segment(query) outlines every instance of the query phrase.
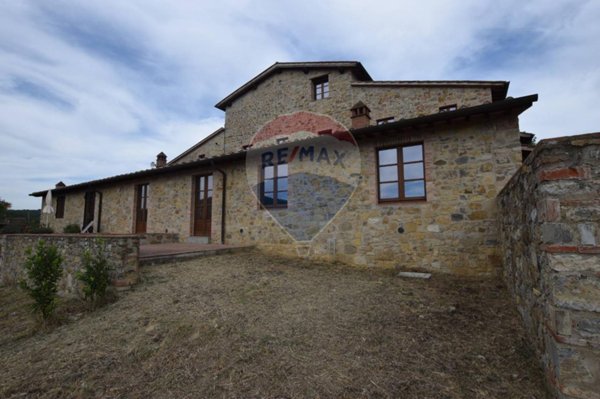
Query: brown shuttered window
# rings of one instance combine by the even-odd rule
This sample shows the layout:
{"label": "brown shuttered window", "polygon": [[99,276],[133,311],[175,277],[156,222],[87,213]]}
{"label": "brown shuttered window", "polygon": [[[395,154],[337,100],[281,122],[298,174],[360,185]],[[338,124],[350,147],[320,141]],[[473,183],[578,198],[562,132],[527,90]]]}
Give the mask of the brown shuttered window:
{"label": "brown shuttered window", "polygon": [[65,196],[63,195],[61,196],[57,196],[56,208],[55,217],[58,219],[64,218],[65,200]]}

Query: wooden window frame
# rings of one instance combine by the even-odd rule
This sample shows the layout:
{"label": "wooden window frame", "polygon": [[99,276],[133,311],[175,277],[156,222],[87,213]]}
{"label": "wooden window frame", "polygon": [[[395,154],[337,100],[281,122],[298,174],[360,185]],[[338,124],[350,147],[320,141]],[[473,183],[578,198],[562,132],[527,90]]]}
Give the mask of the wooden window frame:
{"label": "wooden window frame", "polygon": [[58,219],[62,219],[65,217],[64,216],[66,197],[65,195],[60,195],[56,197],[56,205],[55,218]]}
{"label": "wooden window frame", "polygon": [[[260,206],[266,209],[284,209],[288,208],[289,198],[289,165],[286,161],[282,163],[274,163],[270,165],[266,165],[260,166],[260,181],[259,200]],[[264,190],[265,176],[264,172],[266,167],[273,166],[273,177],[267,180],[273,180],[273,204],[266,204],[263,202],[264,194]],[[278,190],[278,181],[279,177],[278,172],[278,166],[283,164],[288,165],[288,174],[284,177],[288,178],[288,189],[284,190]],[[288,198],[285,204],[278,204],[278,193],[284,191],[288,194]]]}
{"label": "wooden window frame", "polygon": [[[423,142],[413,142],[410,143],[380,147],[375,148],[377,185],[377,200],[379,204],[405,202],[420,202],[427,201],[427,191],[426,186],[427,178],[425,162],[425,146]],[[398,183],[398,198],[381,198],[380,184],[388,182],[380,182],[380,167],[385,166],[391,166],[396,165],[398,169],[398,181],[389,181],[389,183],[396,182]],[[420,197],[405,197],[404,183],[408,181],[420,181],[422,180],[423,182],[424,195]],[[423,178],[417,179],[404,179],[404,170],[403,166],[409,164],[414,164],[417,163],[423,163]],[[421,145],[422,155],[421,161],[403,162],[403,157],[402,148],[416,146]],[[379,154],[381,150],[397,149],[397,164],[390,164],[380,165]]]}
{"label": "wooden window frame", "polygon": [[326,99],[330,97],[329,75],[324,75],[312,79],[312,96],[315,101]]}

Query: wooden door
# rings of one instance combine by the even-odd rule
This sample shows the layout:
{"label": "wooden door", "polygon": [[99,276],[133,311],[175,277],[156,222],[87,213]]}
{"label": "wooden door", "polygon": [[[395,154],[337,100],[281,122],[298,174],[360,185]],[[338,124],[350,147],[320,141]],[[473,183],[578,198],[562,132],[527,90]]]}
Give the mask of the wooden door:
{"label": "wooden door", "polygon": [[196,176],[194,182],[194,188],[193,231],[193,235],[198,236],[210,236],[211,228],[212,201],[213,179],[213,175],[203,175],[199,176]]}
{"label": "wooden door", "polygon": [[136,196],[135,219],[135,234],[141,234],[146,233],[147,225],[147,221],[148,211],[147,207],[148,191],[148,184],[141,184],[136,187]]}
{"label": "wooden door", "polygon": [[[95,205],[95,200],[96,192],[86,192],[85,195],[84,213],[83,224],[83,228],[86,228],[90,222],[94,221]],[[93,225],[85,232],[93,233]]]}

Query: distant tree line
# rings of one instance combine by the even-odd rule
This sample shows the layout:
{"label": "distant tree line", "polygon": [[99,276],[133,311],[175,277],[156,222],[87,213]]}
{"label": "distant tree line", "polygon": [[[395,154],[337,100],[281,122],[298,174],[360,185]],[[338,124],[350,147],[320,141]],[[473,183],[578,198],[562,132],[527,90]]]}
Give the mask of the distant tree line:
{"label": "distant tree line", "polygon": [[37,233],[40,229],[40,210],[13,210],[10,203],[0,198],[0,233],[8,234],[25,233]]}

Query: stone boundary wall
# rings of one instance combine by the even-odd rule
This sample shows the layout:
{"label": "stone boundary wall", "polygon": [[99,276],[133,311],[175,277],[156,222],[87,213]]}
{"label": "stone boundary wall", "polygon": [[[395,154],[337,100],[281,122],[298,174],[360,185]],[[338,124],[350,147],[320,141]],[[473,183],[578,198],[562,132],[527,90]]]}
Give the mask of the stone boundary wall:
{"label": "stone boundary wall", "polygon": [[516,300],[517,306],[547,374],[549,384],[558,398],[600,398],[600,133],[544,140],[539,143],[520,169],[498,196],[500,237],[503,255],[505,280]]}
{"label": "stone boundary wall", "polygon": [[63,257],[63,274],[59,283],[59,294],[66,296],[76,296],[79,291],[79,284],[75,274],[82,266],[82,256],[85,250],[93,250],[102,246],[109,263],[112,268],[111,277],[115,286],[126,286],[134,284],[138,277],[138,260],[140,240],[138,235],[66,234],[15,234],[13,235],[0,235],[0,286],[17,284],[20,279],[24,277],[24,264],[27,257],[26,252],[27,248],[33,247],[42,239],[48,244],[57,246]]}

